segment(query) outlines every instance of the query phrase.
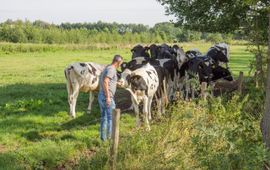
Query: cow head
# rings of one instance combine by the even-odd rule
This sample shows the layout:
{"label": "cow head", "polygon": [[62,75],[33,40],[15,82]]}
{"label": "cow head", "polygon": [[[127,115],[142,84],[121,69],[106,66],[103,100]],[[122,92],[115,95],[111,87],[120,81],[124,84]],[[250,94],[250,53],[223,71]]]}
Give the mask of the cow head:
{"label": "cow head", "polygon": [[182,64],[188,61],[188,58],[185,53],[184,50],[177,45],[173,45],[172,50],[173,52],[176,56],[176,60],[178,64],[178,68],[181,68]]}
{"label": "cow head", "polygon": [[128,69],[126,69],[122,72],[121,73],[118,80],[117,85],[122,88],[128,88],[130,85],[130,78],[132,71]]}
{"label": "cow head", "polygon": [[214,81],[220,79],[224,79],[229,81],[233,81],[233,78],[231,72],[230,73],[229,69],[221,67],[222,66],[218,66],[214,68],[212,68],[213,77],[212,80]]}
{"label": "cow head", "polygon": [[174,55],[172,53],[171,48],[170,46],[166,44],[163,44],[157,47],[158,54],[157,52],[157,58],[160,59],[164,59],[166,58],[173,59]]}
{"label": "cow head", "polygon": [[148,52],[149,48],[150,47],[143,47],[142,45],[138,45],[136,46],[131,49],[132,55],[132,59],[133,59],[137,57],[142,57],[149,58],[150,56]]}
{"label": "cow head", "polygon": [[217,44],[210,48],[207,53],[207,56],[211,57],[216,63],[222,62],[224,63],[228,63],[229,61],[229,46],[227,44],[223,43],[218,43],[220,44]]}
{"label": "cow head", "polygon": [[148,59],[147,61],[144,57],[138,57],[136,58],[135,58],[129,62],[123,62],[120,67],[121,67],[121,73],[119,77],[120,77],[118,82],[118,86],[124,88],[128,88],[126,87],[130,86],[130,76],[132,72],[133,71],[137,69],[142,67],[144,65],[148,63]]}
{"label": "cow head", "polygon": [[149,48],[150,50],[151,58],[153,59],[157,59],[158,58],[159,48],[156,44],[152,44],[152,46],[151,44]]}

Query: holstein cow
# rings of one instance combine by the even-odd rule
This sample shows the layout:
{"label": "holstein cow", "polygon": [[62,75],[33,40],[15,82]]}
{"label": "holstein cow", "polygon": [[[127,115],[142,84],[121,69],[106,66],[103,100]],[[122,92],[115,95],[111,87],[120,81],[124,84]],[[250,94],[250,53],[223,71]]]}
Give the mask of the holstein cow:
{"label": "holstein cow", "polygon": [[180,77],[179,71],[182,66],[188,59],[185,53],[182,48],[181,49],[178,45],[174,45],[171,47],[165,44],[164,44],[162,45],[161,46],[161,50],[157,52],[160,59],[156,59],[159,61],[159,65],[165,69],[166,69],[169,77],[168,82],[168,90],[167,88],[168,99],[171,101],[177,100],[176,99],[177,92],[180,88],[181,90],[182,83]]}
{"label": "holstein cow", "polygon": [[74,63],[68,66],[64,71],[67,82],[68,100],[68,102],[70,106],[70,114],[74,119],[76,116],[75,110],[76,106],[77,98],[79,94],[79,91],[85,92],[89,92],[89,104],[87,110],[88,113],[91,113],[92,105],[92,103],[94,99],[93,91],[98,90],[99,82],[99,77],[101,73],[104,69],[106,65],[102,65],[91,62],[86,62],[82,63]]}
{"label": "holstein cow", "polygon": [[149,48],[147,47],[143,47],[142,45],[138,45],[136,46],[131,49],[132,55],[132,59],[136,58],[137,57],[142,57],[149,58],[150,56],[148,52]]}
{"label": "holstein cow", "polygon": [[[190,59],[181,67],[180,72],[180,76],[185,76],[187,81],[197,76],[199,80],[199,83],[203,82],[207,82],[208,84],[212,81],[215,81],[222,78],[228,80],[228,81],[232,81],[233,79],[229,70],[227,66],[229,59],[228,45],[224,43],[220,43],[215,45],[209,49],[206,55],[201,55],[201,53],[197,50],[191,50],[186,52],[186,56]],[[186,83],[186,88],[185,86],[186,93],[186,97],[190,91],[195,89],[193,88],[190,89],[190,85],[187,85],[190,83]],[[227,68],[223,68],[220,64],[222,63],[226,63]]]}
{"label": "holstein cow", "polygon": [[158,58],[159,46],[156,45],[156,44],[152,44],[149,46],[150,54],[152,59],[157,59]]}
{"label": "holstein cow", "polygon": [[[167,84],[167,90],[166,94],[168,95],[167,98],[171,101],[176,99],[176,90],[180,88],[181,84],[179,79],[180,77],[178,69],[182,66],[182,64],[186,62],[188,58],[187,58],[183,49],[176,45],[173,45],[173,47],[168,46],[167,44],[163,44],[160,46],[158,46],[154,44],[153,44],[148,48],[150,48],[151,58],[143,57],[139,57],[135,58],[130,62],[128,64],[135,68],[139,66],[137,65],[145,62],[149,62],[151,65],[156,66],[160,66],[166,70]],[[155,58],[160,58],[158,59]]]}
{"label": "holstein cow", "polygon": [[[139,114],[140,113],[139,106],[142,102],[143,106],[143,110],[142,111],[147,130],[150,130],[149,119],[151,119],[151,109],[152,101],[155,95],[159,99],[160,99],[164,96],[162,96],[163,93],[161,88],[164,87],[161,83],[161,79],[165,77],[162,76],[162,71],[163,71],[161,67],[156,68],[151,65],[148,63],[144,64],[142,64],[137,68],[133,67],[129,67],[123,68],[125,70],[122,70],[121,77],[118,84],[122,87],[126,89],[131,93],[132,103],[136,114],[137,122],[137,126],[141,125]],[[158,107],[162,107],[162,103],[158,102]],[[129,69],[131,68],[135,69],[133,70]],[[159,111],[161,110],[160,108]]]}

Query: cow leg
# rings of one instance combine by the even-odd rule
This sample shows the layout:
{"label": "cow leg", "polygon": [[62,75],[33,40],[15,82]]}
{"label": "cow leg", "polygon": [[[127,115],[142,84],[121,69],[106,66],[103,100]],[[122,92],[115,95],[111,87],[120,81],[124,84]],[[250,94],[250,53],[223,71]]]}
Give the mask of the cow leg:
{"label": "cow leg", "polygon": [[146,127],[146,130],[149,131],[150,129],[149,120],[148,119],[149,117],[148,112],[149,108],[148,107],[148,103],[149,101],[148,100],[150,99],[146,98],[145,98],[143,102],[143,111],[144,119]]}
{"label": "cow leg", "polygon": [[153,98],[153,96],[151,96],[150,98],[149,96],[148,103],[148,119],[151,120],[152,120],[151,109],[152,102]]}
{"label": "cow leg", "polygon": [[191,82],[188,76],[186,78],[186,84],[185,82],[186,89],[185,87],[186,93],[186,97],[185,95],[186,99],[184,100],[189,100],[189,98],[191,87],[190,88]]}
{"label": "cow leg", "polygon": [[166,97],[165,98],[165,105],[167,106],[169,103],[168,97],[167,88],[166,80],[163,80],[163,83],[162,96]]}
{"label": "cow leg", "polygon": [[140,127],[141,125],[140,117],[139,112],[139,105],[136,104],[133,98],[132,99],[132,106],[133,106],[136,117],[136,127]]}
{"label": "cow leg", "polygon": [[192,101],[195,97],[195,86],[193,82],[191,85],[191,95]]}
{"label": "cow leg", "polygon": [[72,83],[74,84],[73,88],[73,92],[69,97],[70,110],[70,114],[74,119],[76,116],[76,111],[75,113],[77,100],[79,93],[79,87],[78,83]]}
{"label": "cow leg", "polygon": [[162,98],[158,98],[157,101],[157,110],[158,108],[157,113],[158,117],[160,118],[162,114]]}
{"label": "cow leg", "polygon": [[92,104],[94,99],[94,95],[92,91],[90,91],[89,94],[89,104],[87,109],[87,113],[90,114],[91,114]]}

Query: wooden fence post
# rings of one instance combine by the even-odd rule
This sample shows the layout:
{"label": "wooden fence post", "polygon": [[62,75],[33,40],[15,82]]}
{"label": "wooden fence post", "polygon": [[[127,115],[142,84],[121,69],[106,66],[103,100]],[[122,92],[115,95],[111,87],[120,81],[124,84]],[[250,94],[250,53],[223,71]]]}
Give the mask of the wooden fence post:
{"label": "wooden fence post", "polygon": [[119,140],[119,130],[120,114],[120,109],[114,109],[113,112],[112,119],[113,117],[112,124],[112,135],[111,140],[110,153],[110,157],[109,161],[110,167],[111,170],[115,170],[116,168],[117,152]]}
{"label": "wooden fence post", "polygon": [[244,73],[241,71],[239,74],[238,84],[239,82],[238,86],[238,90],[241,95],[242,93],[243,88],[242,90],[243,86]]}

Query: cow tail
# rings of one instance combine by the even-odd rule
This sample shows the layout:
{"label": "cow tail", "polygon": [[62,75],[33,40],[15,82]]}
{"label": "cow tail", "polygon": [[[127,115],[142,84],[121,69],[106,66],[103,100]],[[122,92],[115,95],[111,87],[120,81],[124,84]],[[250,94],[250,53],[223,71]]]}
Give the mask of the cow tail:
{"label": "cow tail", "polygon": [[68,82],[70,89],[71,95],[73,92],[72,83],[70,79],[70,69],[72,69],[72,67],[70,68],[66,68],[64,71],[66,79]]}

